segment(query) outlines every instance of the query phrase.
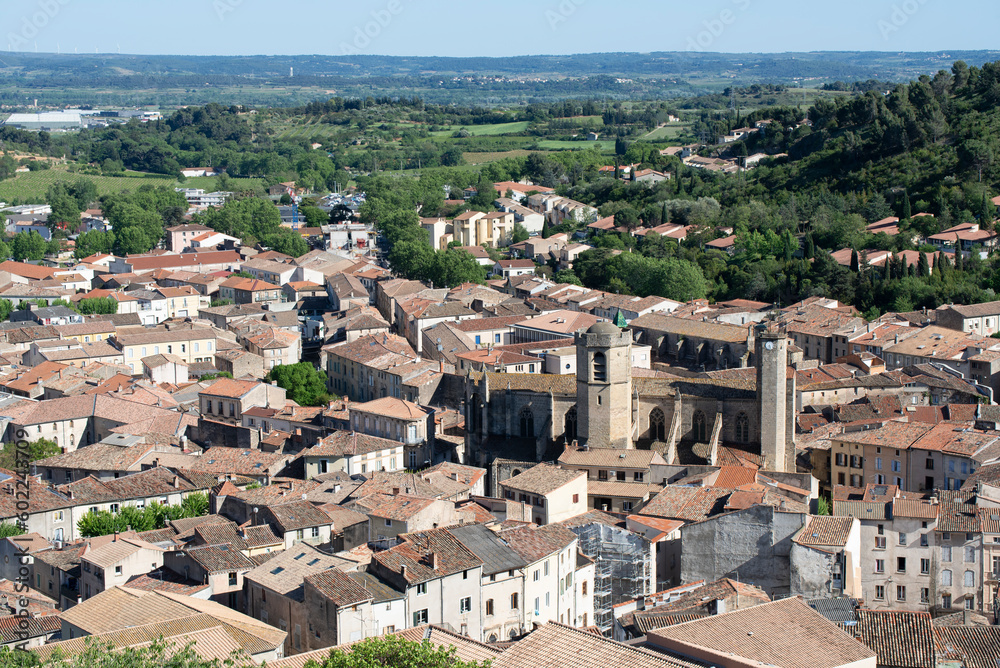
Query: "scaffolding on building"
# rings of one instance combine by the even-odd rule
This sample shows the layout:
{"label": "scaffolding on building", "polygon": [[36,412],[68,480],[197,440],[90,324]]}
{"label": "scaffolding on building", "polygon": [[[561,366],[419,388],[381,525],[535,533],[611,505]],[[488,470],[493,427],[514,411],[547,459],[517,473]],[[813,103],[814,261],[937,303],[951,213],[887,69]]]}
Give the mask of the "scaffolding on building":
{"label": "scaffolding on building", "polygon": [[651,567],[649,545],[642,537],[621,528],[595,522],[572,528],[578,537],[578,545],[581,552],[595,561],[594,598],[594,622],[603,634],[610,635],[613,624],[613,606],[652,593],[649,589],[649,583]]}

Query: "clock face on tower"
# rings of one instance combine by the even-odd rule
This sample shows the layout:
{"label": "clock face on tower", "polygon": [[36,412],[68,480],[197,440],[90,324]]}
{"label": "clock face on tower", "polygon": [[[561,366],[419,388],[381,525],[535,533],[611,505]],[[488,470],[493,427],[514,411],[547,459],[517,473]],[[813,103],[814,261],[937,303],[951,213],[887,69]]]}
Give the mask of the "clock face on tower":
{"label": "clock face on tower", "polygon": [[774,347],[774,343],[770,341],[764,343],[766,349],[771,351]]}

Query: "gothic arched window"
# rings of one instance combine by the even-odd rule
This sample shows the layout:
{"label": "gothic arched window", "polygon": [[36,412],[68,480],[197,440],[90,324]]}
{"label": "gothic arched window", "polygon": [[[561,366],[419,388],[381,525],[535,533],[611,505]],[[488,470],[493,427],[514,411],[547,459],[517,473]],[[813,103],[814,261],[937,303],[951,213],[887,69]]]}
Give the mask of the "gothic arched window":
{"label": "gothic arched window", "polygon": [[662,410],[658,406],[651,411],[649,415],[650,435],[652,439],[660,441],[665,441],[665,416]]}
{"label": "gothic arched window", "polygon": [[564,434],[567,442],[571,442],[577,438],[577,409],[575,405],[566,412],[564,420]]}
{"label": "gothic arched window", "polygon": [[523,438],[535,437],[533,414],[529,407],[524,407],[520,413],[520,436]]}
{"label": "gothic arched window", "polygon": [[750,439],[749,418],[745,412],[741,412],[737,414],[735,426],[736,428],[736,441],[742,443],[748,443]]}
{"label": "gothic arched window", "polygon": [[702,442],[707,441],[707,424],[706,417],[703,411],[699,410],[696,410],[693,415],[692,422],[693,436],[695,441]]}
{"label": "gothic arched window", "polygon": [[477,392],[471,395],[470,400],[466,408],[466,418],[467,428],[473,432],[478,431],[481,426],[481,397]]}

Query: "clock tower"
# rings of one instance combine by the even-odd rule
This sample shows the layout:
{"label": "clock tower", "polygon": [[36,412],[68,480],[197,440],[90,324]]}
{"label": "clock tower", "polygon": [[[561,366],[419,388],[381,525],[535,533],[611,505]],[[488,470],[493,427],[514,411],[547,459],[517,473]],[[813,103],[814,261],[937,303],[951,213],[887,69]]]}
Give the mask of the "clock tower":
{"label": "clock tower", "polygon": [[789,436],[790,418],[794,416],[794,377],[789,390],[787,340],[784,334],[768,330],[765,325],[757,325],[755,347],[757,389],[757,401],[760,413],[759,417],[761,452],[766,470],[781,471],[795,471],[794,458],[795,452],[794,443]]}

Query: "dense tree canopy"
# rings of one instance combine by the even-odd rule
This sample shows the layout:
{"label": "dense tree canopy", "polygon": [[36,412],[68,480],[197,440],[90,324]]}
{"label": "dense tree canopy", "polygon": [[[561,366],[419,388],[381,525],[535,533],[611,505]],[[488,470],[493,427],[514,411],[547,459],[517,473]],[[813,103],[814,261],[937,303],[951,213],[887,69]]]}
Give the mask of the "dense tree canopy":
{"label": "dense tree canopy", "polygon": [[331,396],[326,391],[326,376],[309,362],[301,362],[291,365],[280,365],[271,369],[265,378],[268,382],[275,381],[281,387],[286,389],[288,398],[303,406],[319,406],[327,404]]}
{"label": "dense tree canopy", "polygon": [[208,506],[208,496],[203,493],[194,493],[184,498],[180,505],[162,505],[154,502],[142,508],[131,506],[125,506],[118,512],[114,513],[104,510],[87,512],[77,523],[77,527],[82,537],[100,536],[130,530],[141,532],[162,528],[167,520],[198,517],[207,514]]}

